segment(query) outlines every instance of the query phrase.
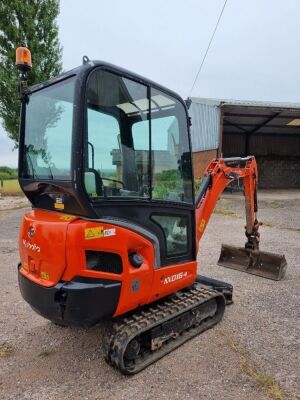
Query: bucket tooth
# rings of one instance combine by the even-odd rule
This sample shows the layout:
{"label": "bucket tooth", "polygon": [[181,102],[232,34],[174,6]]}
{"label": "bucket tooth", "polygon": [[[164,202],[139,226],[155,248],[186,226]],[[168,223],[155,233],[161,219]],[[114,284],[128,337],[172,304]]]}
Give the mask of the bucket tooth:
{"label": "bucket tooth", "polygon": [[284,255],[280,255],[272,253],[232,246],[226,245],[223,244],[221,250],[220,257],[218,261],[218,265],[249,273],[273,280],[280,280],[284,277],[287,267],[287,263]]}

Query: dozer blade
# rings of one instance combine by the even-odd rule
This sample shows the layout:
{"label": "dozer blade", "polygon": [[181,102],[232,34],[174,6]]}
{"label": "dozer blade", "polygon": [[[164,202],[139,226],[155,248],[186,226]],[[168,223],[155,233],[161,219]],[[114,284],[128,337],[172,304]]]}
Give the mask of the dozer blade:
{"label": "dozer blade", "polygon": [[221,250],[220,259],[219,257],[218,265],[234,269],[274,280],[280,280],[284,277],[287,267],[287,263],[284,255],[279,255],[267,252],[263,252],[259,250],[254,250],[238,247],[226,245],[223,244]]}

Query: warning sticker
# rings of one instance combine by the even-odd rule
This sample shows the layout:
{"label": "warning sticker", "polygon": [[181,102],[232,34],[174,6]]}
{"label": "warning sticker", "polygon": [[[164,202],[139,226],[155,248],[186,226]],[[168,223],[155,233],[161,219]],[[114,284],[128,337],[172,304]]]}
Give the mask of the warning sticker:
{"label": "warning sticker", "polygon": [[99,238],[115,236],[116,234],[116,228],[106,229],[103,228],[103,226],[98,226],[100,227],[87,228],[84,230],[85,238],[86,240]]}
{"label": "warning sticker", "polygon": [[104,236],[104,230],[103,226],[98,226],[100,227],[86,228],[84,231],[85,239],[88,240],[93,239],[100,238]]}
{"label": "warning sticker", "polygon": [[204,230],[206,222],[205,219],[201,219],[199,226],[199,232],[201,232],[201,234]]}
{"label": "warning sticker", "polygon": [[76,218],[76,216],[69,215],[67,214],[63,214],[65,215],[61,215],[60,218],[61,220],[66,221],[70,221]]}
{"label": "warning sticker", "polygon": [[115,236],[116,234],[116,229],[114,228],[110,228],[112,229],[105,229],[103,232],[104,235],[102,236],[106,237],[111,236]]}
{"label": "warning sticker", "polygon": [[41,271],[40,274],[40,276],[42,279],[49,280],[49,274],[46,272]]}
{"label": "warning sticker", "polygon": [[63,210],[64,208],[63,198],[61,197],[57,197],[54,204],[54,208],[57,209]]}

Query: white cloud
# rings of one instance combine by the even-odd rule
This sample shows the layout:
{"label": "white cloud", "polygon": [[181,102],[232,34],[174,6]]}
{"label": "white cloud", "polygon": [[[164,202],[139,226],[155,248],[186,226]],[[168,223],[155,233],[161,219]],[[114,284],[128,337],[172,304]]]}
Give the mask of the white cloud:
{"label": "white cloud", "polygon": [[8,138],[1,125],[0,123],[0,166],[18,167],[17,166],[18,152],[17,150],[11,151],[14,147],[14,142]]}

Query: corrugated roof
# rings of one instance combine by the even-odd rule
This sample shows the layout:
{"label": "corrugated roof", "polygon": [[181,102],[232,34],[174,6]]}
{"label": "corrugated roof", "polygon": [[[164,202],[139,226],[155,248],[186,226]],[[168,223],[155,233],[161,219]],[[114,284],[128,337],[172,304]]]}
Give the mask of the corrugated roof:
{"label": "corrugated roof", "polygon": [[[192,117],[192,137],[193,151],[201,151],[219,147],[218,124],[222,123],[223,140],[227,135],[234,136],[232,135],[240,136],[244,146],[249,146],[257,140],[263,140],[256,138],[259,136],[270,137],[271,142],[274,141],[274,145],[271,150],[275,152],[275,139],[277,147],[276,148],[277,154],[279,146],[289,137],[291,141],[295,141],[295,146],[299,147],[300,131],[300,125],[297,124],[300,119],[300,103],[288,103],[236,100],[197,98],[191,98],[191,104],[189,112]],[[208,116],[207,109],[210,113],[214,110],[215,116],[218,109],[219,113],[214,124]],[[222,121],[220,121],[220,114],[222,110]],[[247,155],[250,150],[248,147],[247,151]]]}
{"label": "corrugated roof", "polygon": [[265,101],[244,100],[222,99],[207,98],[191,97],[191,101],[195,103],[201,104],[225,106],[231,106],[254,107],[276,108],[280,109],[282,108],[293,109],[300,109],[300,103],[279,102]]}

